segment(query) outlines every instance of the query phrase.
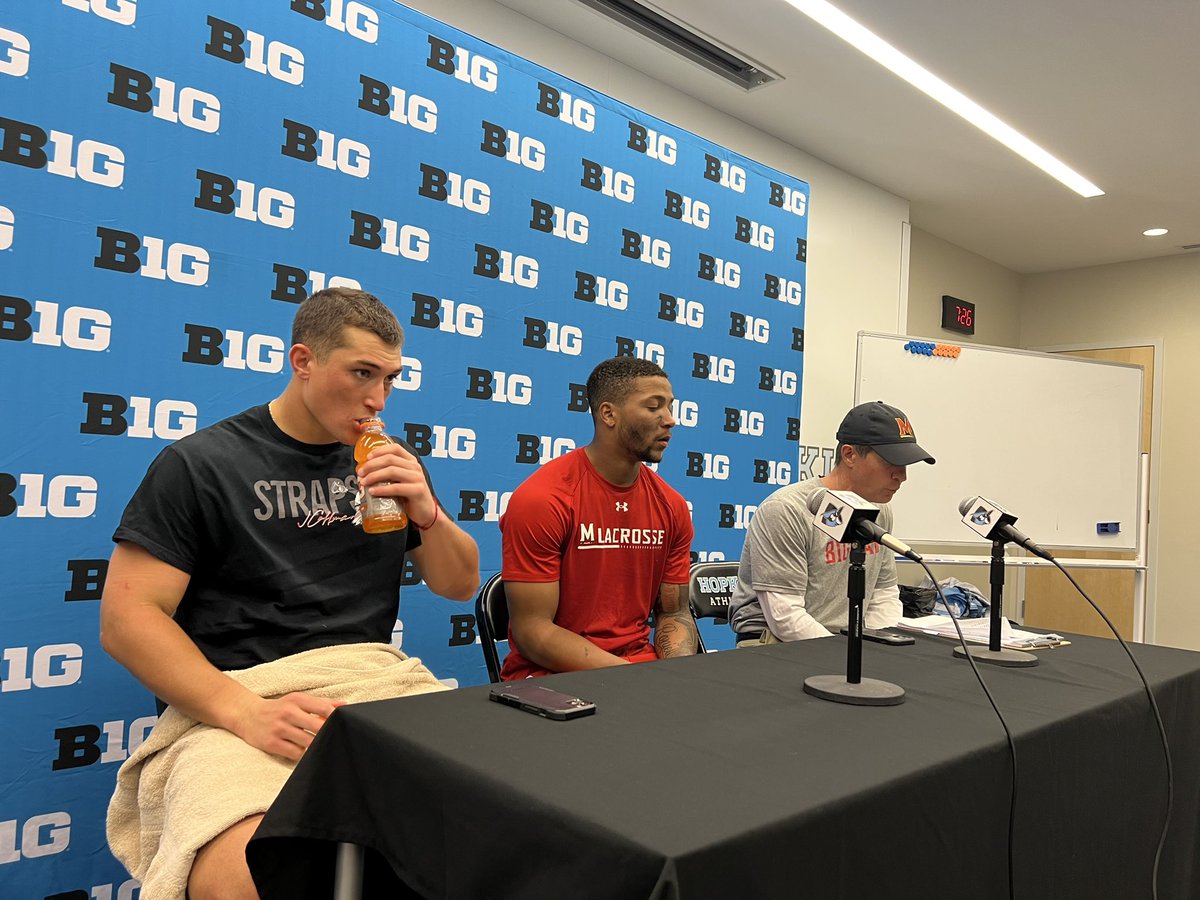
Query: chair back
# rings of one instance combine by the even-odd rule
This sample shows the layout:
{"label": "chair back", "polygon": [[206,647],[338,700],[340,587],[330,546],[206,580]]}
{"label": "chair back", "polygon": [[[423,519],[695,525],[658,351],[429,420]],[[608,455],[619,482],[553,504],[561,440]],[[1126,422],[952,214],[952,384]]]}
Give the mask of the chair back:
{"label": "chair back", "polygon": [[483,584],[476,598],[476,624],[489,678],[492,683],[499,683],[502,664],[498,643],[502,641],[507,642],[508,636],[509,617],[506,597],[500,573],[496,573]]}
{"label": "chair back", "polygon": [[711,618],[718,624],[728,624],[728,609],[737,577],[739,560],[727,560],[695,563],[691,567],[689,577],[689,602],[695,619]]}

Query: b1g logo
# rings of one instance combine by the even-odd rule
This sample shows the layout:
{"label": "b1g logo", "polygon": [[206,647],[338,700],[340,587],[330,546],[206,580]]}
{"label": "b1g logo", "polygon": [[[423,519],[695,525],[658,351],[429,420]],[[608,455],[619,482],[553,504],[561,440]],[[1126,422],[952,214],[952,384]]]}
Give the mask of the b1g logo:
{"label": "b1g logo", "polygon": [[761,390],[792,396],[796,394],[799,380],[795,372],[760,366],[760,379],[757,387]]}
{"label": "b1g logo", "polygon": [[153,117],[169,123],[177,123],[205,133],[214,133],[219,129],[221,105],[219,99],[213,94],[188,86],[181,88],[173,81],[113,62],[108,66],[113,78],[112,91],[106,96],[109,104],[141,113],[152,113]]}
{"label": "b1g logo", "polygon": [[730,468],[730,458],[725,455],[705,452],[687,451],[687,468],[684,474],[688,477],[697,477],[716,480],[728,480]]}
{"label": "b1g logo", "polygon": [[754,469],[753,482],[757,484],[784,485],[791,483],[792,475],[792,467],[791,463],[784,461],[754,459]]}
{"label": "b1g logo", "polygon": [[206,54],[246,68],[260,74],[266,74],[275,79],[288,84],[299,85],[303,83],[304,69],[304,56],[300,50],[279,41],[269,40],[263,35],[210,15],[206,18],[210,29],[210,40],[203,50]]}
{"label": "b1g logo", "polygon": [[[176,283],[201,287],[208,281],[210,256],[207,250],[199,246],[182,243],[167,243],[164,239],[151,236],[138,236],[130,232],[98,226],[95,233],[101,242],[100,254],[92,260],[94,267],[161,280],[168,279]],[[137,254],[144,249],[144,259]]]}
{"label": "b1g logo", "polygon": [[271,267],[276,279],[275,287],[270,295],[271,299],[285,302],[300,303],[310,295],[326,288],[341,287],[361,289],[361,284],[355,279],[343,276],[328,276],[322,272],[287,265],[283,263],[276,263]]}
{"label": "b1g logo", "polygon": [[[702,551],[692,550],[690,553],[692,563],[712,561],[725,561],[725,554],[721,551]],[[733,583],[736,584],[736,577]]]}
{"label": "b1g logo", "polygon": [[706,152],[705,157],[705,167],[703,175],[706,180],[713,182],[739,193],[744,193],[746,188],[746,172],[742,167],[718,158]]}
{"label": "b1g logo", "polygon": [[546,84],[538,82],[539,99],[535,107],[536,111],[587,132],[593,132],[595,125],[595,107],[589,102]]}
{"label": "b1g logo", "polygon": [[42,300],[31,304],[23,298],[0,295],[0,340],[24,341],[29,340],[35,344],[54,347],[62,346],[77,350],[100,352],[108,349],[111,335],[111,318],[107,310],[70,306],[60,311],[59,304]]}
{"label": "b1g logo", "polygon": [[677,157],[677,142],[671,137],[654,131],[632,121],[628,121],[629,136],[626,147],[634,151],[643,154],[667,165],[675,165]]}
{"label": "b1g logo", "polygon": [[466,337],[479,338],[483,336],[484,326],[484,310],[476,305],[413,292],[412,297],[414,310],[409,322],[414,326],[438,330],[453,334],[460,334]]}
{"label": "b1g logo", "polygon": [[532,317],[525,317],[524,322],[526,331],[522,342],[522,346],[575,356],[581,355],[583,347],[583,331],[576,326],[565,325]]}
{"label": "b1g logo", "polygon": [[454,45],[432,35],[427,35],[430,49],[426,62],[427,67],[488,92],[495,92],[498,86],[499,70],[495,62],[479,54]]}
{"label": "b1g logo", "polygon": [[28,38],[24,34],[0,27],[0,74],[16,77],[23,77],[28,73],[31,45]]}
{"label": "b1g logo", "polygon": [[421,360],[413,356],[405,356],[402,361],[401,371],[392,383],[392,389],[409,392],[419,390],[422,382],[423,374],[423,365]]}
{"label": "b1g logo", "polygon": [[516,438],[518,448],[513,462],[520,464],[534,464],[541,465],[575,449],[576,445],[575,441],[569,438],[517,433]]}
{"label": "b1g logo", "polygon": [[377,217],[371,214],[351,209],[352,227],[349,244],[420,262],[428,260],[430,248],[430,236],[427,230],[411,224],[402,225],[393,219]]}
{"label": "b1g logo", "polygon": [[674,398],[671,403],[671,415],[680,427],[696,427],[699,422],[699,407],[696,402]]}
{"label": "b1g logo", "polygon": [[437,127],[438,107],[434,101],[416,94],[410,94],[399,88],[361,73],[359,79],[362,89],[362,95],[357,105],[359,109],[387,118],[425,133],[434,133]]}
{"label": "b1g logo", "polygon": [[628,285],[623,281],[576,270],[576,289],[573,295],[575,299],[618,310],[624,310],[628,308],[629,292]]}
{"label": "b1g logo", "polygon": [[17,820],[0,821],[0,865],[16,862],[23,858],[38,858],[62,853],[70,845],[71,823],[70,815],[63,810],[33,816],[21,823]]}
{"label": "b1g logo", "polygon": [[125,169],[125,157],[121,148],[88,138],[77,141],[74,135],[56,130],[46,131],[36,125],[0,116],[0,161],[30,169],[44,169],[50,174],[112,188],[121,187]]}
{"label": "b1g logo", "polygon": [[614,356],[645,359],[655,363],[662,368],[666,369],[666,355],[664,345],[618,335],[614,339]]}
{"label": "b1g logo", "polygon": [[546,147],[541,141],[482,119],[481,124],[483,136],[480,146],[481,151],[519,165],[534,171],[543,171],[546,160]]}
{"label": "b1g logo", "polygon": [[53,735],[59,746],[58,755],[51,764],[52,771],[68,770],[92,765],[98,762],[104,764],[123,761],[143,743],[157,721],[158,716],[144,716],[127,723],[121,720],[105,722],[99,726],[90,723],[56,728]]}
{"label": "b1g logo", "polygon": [[697,277],[705,281],[735,289],[740,286],[741,269],[737,263],[721,259],[705,253],[699,253]]}
{"label": "b1g logo", "polygon": [[735,219],[735,240],[766,251],[773,251],[775,244],[774,230],[769,226],[753,221],[739,215]]}
{"label": "b1g logo", "polygon": [[769,342],[770,332],[770,322],[764,318],[752,316],[737,312],[730,311],[730,328],[728,333],[732,337],[740,338],[757,343],[765,344]]}
{"label": "b1g logo", "polygon": [[63,602],[95,601],[101,598],[108,571],[108,559],[72,559],[66,561],[66,567],[71,576],[69,589],[64,592]]}
{"label": "b1g logo", "polygon": [[321,22],[334,29],[368,43],[376,43],[378,38],[379,20],[377,12],[358,0],[291,0],[290,9],[315,21]]}
{"label": "b1g logo", "polygon": [[677,297],[664,293],[659,293],[660,309],[658,313],[658,319],[668,321],[694,328],[702,328],[704,323],[704,305],[699,302]]}
{"label": "b1g logo", "polygon": [[800,305],[803,300],[803,283],[790,280],[771,274],[764,274],[764,289],[763,296],[768,299],[774,299],[792,305]]}
{"label": "b1g logo", "polygon": [[80,645],[72,643],[46,645],[34,649],[31,660],[30,647],[14,647],[4,649],[2,659],[4,670],[0,682],[0,692],[14,692],[30,690],[34,688],[48,689],[75,685],[81,677],[83,662],[83,651]]}
{"label": "b1g logo", "polygon": [[15,230],[16,220],[15,215],[11,209],[0,204],[0,251],[7,250],[12,247],[15,236]]}
{"label": "b1g logo", "polygon": [[725,407],[725,419],[723,430],[727,433],[733,433],[752,436],[763,436],[765,429],[765,417],[763,413],[758,411]]}
{"label": "b1g logo", "polygon": [[586,385],[577,383],[568,383],[568,401],[566,407],[567,412],[583,413],[587,413],[590,409],[587,397]]}
{"label": "b1g logo", "polygon": [[539,280],[539,262],[530,256],[515,254],[511,251],[494,248],[484,244],[475,243],[476,259],[473,274],[530,289],[536,288]]}
{"label": "b1g logo", "polygon": [[457,516],[458,521],[481,521],[496,522],[505,512],[509,501],[512,495],[511,491],[504,492],[490,491],[460,490],[460,510]]}
{"label": "b1g logo", "polygon": [[736,376],[736,364],[732,359],[693,352],[693,361],[692,378],[713,381],[725,384],[734,384]]}
{"label": "b1g logo", "polygon": [[90,12],[106,20],[125,26],[131,26],[136,22],[137,0],[61,0],[62,5],[85,12]]}
{"label": "b1g logo", "polygon": [[806,195],[802,190],[782,185],[772,181],[769,186],[769,196],[768,201],[771,205],[801,217],[806,214],[807,199]]}
{"label": "b1g logo", "polygon": [[[40,473],[24,473],[15,476],[6,472],[0,472],[0,517],[7,517],[15,512],[18,518],[88,518],[95,512],[98,488],[96,479],[87,475],[64,474],[48,477]],[[14,496],[19,488],[21,495],[20,501]]]}
{"label": "b1g logo", "polygon": [[633,203],[636,192],[636,182],[632,175],[611,168],[585,158],[581,158],[582,176],[580,185],[585,188],[619,200],[626,203]]}
{"label": "b1g logo", "polygon": [[465,178],[461,175],[421,162],[420,167],[422,180],[418,190],[418,195],[482,215],[488,213],[490,209],[491,188],[488,184],[477,179]]}
{"label": "b1g logo", "polygon": [[276,373],[282,371],[287,348],[283,340],[277,336],[262,334],[247,334],[243,331],[193,323],[185,323],[184,330],[187,337],[187,345],[180,359],[186,363],[215,366],[266,373]]}
{"label": "b1g logo", "polygon": [[787,419],[785,440],[798,442],[800,438],[800,418],[788,416]]}
{"label": "b1g logo", "polygon": [[756,512],[758,507],[754,505],[747,505],[720,503],[719,508],[719,514],[718,527],[724,529],[734,529],[743,530],[747,528],[750,520]]}
{"label": "b1g logo", "polygon": [[533,383],[529,376],[522,374],[467,367],[468,385],[465,395],[468,399],[498,402],[522,406],[529,405],[532,399]]}
{"label": "b1g logo", "polygon": [[710,208],[708,204],[671,190],[665,189],[665,204],[663,214],[668,217],[694,226],[703,230],[707,230],[710,223]]}
{"label": "b1g logo", "polygon": [[655,238],[623,227],[622,232],[623,245],[621,251],[621,255],[627,258],[634,259],[662,268],[670,268],[671,246],[665,239]]}
{"label": "b1g logo", "polygon": [[589,219],[581,213],[552,205],[535,198],[530,198],[532,212],[529,225],[530,229],[581,244],[587,244],[589,229]]}
{"label": "b1g logo", "polygon": [[339,138],[329,131],[321,130],[299,122],[284,118],[285,139],[280,151],[282,155],[306,162],[314,163],[320,167],[358,178],[367,178],[370,172],[371,152],[369,145],[349,138]]}
{"label": "b1g logo", "polygon": [[123,435],[134,438],[157,438],[165,440],[176,440],[195,432],[198,412],[194,404],[187,401],[166,399],[155,402],[147,397],[131,397],[127,399],[119,395],[84,391],[81,396],[86,408],[86,415],[80,426],[80,434]]}
{"label": "b1g logo", "polygon": [[476,447],[476,434],[473,429],[439,424],[433,425],[405,422],[403,426],[406,440],[420,457],[447,458],[461,460],[474,459]]}
{"label": "b1g logo", "polygon": [[225,215],[232,214],[237,218],[251,222],[259,222],[272,227],[288,229],[293,226],[295,214],[295,200],[291,194],[282,190],[265,186],[259,189],[253,182],[241,179],[236,180],[221,174],[197,168],[194,175],[199,183],[197,195],[194,200],[194,207]]}

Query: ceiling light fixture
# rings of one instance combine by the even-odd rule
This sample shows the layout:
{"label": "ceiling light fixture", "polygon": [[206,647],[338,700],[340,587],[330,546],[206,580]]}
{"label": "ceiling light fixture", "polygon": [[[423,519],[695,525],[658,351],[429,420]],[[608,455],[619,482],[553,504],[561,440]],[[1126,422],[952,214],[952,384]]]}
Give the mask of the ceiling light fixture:
{"label": "ceiling light fixture", "polygon": [[1105,192],[975,102],[930,72],[825,0],[785,0],[791,5],[871,58],[1085,198],[1102,196]]}
{"label": "ceiling light fixture", "polygon": [[1141,233],[1145,236],[1154,237],[1165,235],[1168,233],[1168,229],[1159,227],[1146,229]]}

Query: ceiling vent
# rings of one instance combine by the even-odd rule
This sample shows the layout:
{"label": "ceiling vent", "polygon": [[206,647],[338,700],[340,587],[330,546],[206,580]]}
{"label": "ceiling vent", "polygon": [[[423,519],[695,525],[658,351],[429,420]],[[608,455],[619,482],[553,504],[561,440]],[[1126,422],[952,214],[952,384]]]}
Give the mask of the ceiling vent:
{"label": "ceiling vent", "polygon": [[1181,249],[1186,250],[1191,250],[1200,249],[1200,243],[1191,243],[1193,244],[1181,245]]}
{"label": "ceiling vent", "polygon": [[634,30],[672,52],[702,66],[732,83],[748,91],[780,79],[780,76],[745,58],[717,44],[636,0],[577,0],[585,5]]}

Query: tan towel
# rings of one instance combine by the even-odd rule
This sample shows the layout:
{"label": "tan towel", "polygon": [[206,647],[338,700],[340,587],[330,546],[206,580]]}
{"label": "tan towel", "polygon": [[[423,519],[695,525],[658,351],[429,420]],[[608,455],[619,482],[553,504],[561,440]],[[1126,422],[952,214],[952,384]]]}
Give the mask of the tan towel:
{"label": "tan towel", "polygon": [[[252,747],[230,732],[197,722],[168,707],[147,739],[120,768],[107,817],[107,836],[112,852],[142,884],[142,900],[182,900],[195,853],[211,839],[248,816],[267,811],[295,764]],[[385,644],[369,643],[320,648],[228,674],[262,697],[277,697],[296,691],[354,703],[447,689],[422,663]]]}

